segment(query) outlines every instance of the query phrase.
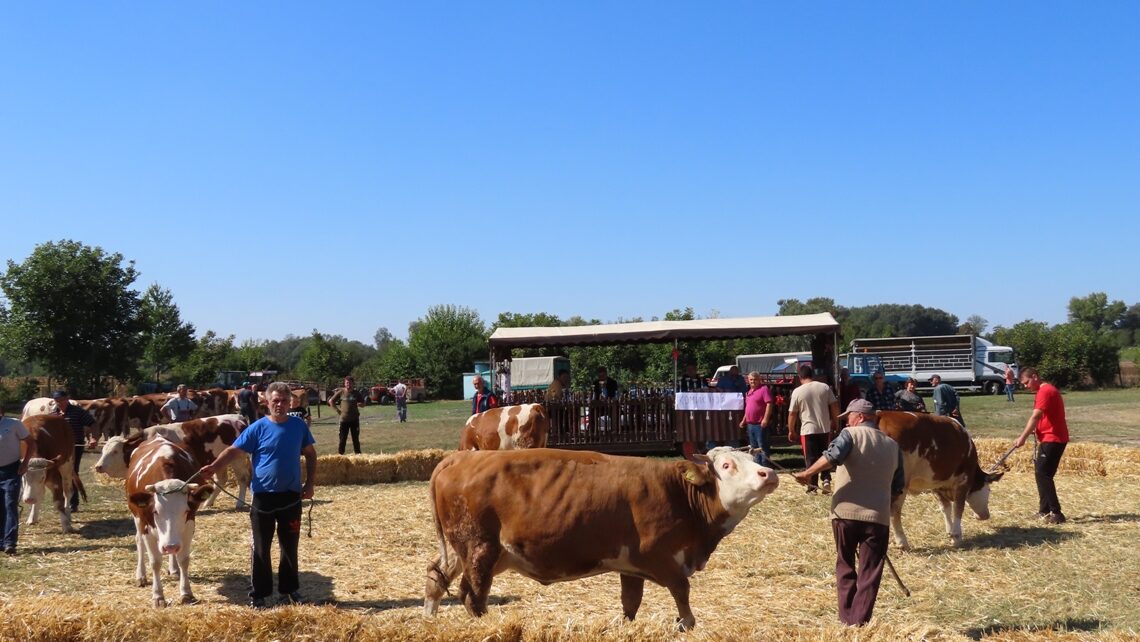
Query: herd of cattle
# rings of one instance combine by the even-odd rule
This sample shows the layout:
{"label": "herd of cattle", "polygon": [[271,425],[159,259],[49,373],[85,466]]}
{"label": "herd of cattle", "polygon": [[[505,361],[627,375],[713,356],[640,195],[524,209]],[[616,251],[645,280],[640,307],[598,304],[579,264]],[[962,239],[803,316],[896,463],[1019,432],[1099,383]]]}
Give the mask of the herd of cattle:
{"label": "herd of cattle", "polygon": [[[695,623],[689,604],[689,578],[704,567],[719,542],[762,500],[780,485],[775,470],[759,465],[745,452],[721,446],[684,462],[545,448],[550,420],[540,403],[496,408],[470,417],[461,432],[460,451],[445,458],[435,469],[428,486],[440,556],[429,565],[424,612],[434,614],[451,582],[459,577],[459,599],[473,616],[484,614],[493,576],[510,569],[545,584],[612,572],[620,573],[622,610],[628,619],[636,617],[646,579],[667,588],[675,600],[682,628]],[[240,415],[229,413],[172,424],[155,423],[128,435],[110,436],[94,470],[125,481],[127,503],[136,527],[137,583],[146,586],[146,559],[150,563],[154,606],[166,605],[160,578],[162,557],[170,556],[171,573],[179,578],[182,602],[193,602],[188,570],[196,511],[212,502],[218,483],[196,478],[198,470],[234,440],[247,423]],[[931,492],[940,500],[952,546],[962,543],[961,517],[967,503],[980,519],[987,519],[990,484],[1002,475],[983,472],[970,434],[951,418],[908,412],[878,412],[879,428],[897,442],[903,452],[907,494]],[[24,419],[40,452],[27,473],[23,500],[33,505],[29,523],[34,523],[45,486],[51,487],[65,533],[71,530],[66,498],[72,487],[83,488],[71,465],[72,434],[62,416],[32,415]],[[891,526],[897,546],[910,547],[900,522],[905,493],[892,504]],[[248,458],[233,466],[242,507],[250,476]]]}

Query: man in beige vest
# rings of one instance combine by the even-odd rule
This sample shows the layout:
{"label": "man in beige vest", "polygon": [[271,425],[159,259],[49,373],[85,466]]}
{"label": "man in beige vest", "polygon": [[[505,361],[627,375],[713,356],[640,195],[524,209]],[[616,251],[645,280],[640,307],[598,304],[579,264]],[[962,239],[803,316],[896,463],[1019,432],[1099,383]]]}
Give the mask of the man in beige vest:
{"label": "man in beige vest", "polygon": [[875,412],[871,403],[863,399],[854,399],[840,417],[847,417],[848,427],[843,429],[819,459],[805,470],[793,475],[800,484],[809,485],[814,474],[837,467],[835,488],[831,504],[832,528],[837,550],[836,573],[839,620],[854,627],[866,624],[871,618],[879,587],[888,546],[890,506],[893,497],[904,491],[903,459],[896,442],[877,429]]}

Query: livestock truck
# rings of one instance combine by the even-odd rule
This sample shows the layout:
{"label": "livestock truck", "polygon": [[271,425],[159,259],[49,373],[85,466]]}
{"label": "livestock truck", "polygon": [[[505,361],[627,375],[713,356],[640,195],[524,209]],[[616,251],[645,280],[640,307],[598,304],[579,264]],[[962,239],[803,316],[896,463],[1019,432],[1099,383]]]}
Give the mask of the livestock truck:
{"label": "livestock truck", "polygon": [[851,353],[855,355],[876,355],[880,358],[885,372],[889,375],[913,377],[923,385],[935,374],[941,375],[942,382],[964,391],[983,391],[988,394],[1000,394],[1004,388],[1004,375],[1007,366],[1013,367],[1015,378],[1019,370],[1014,348],[996,345],[975,335],[946,335],[939,336],[875,338],[855,339],[851,345]]}

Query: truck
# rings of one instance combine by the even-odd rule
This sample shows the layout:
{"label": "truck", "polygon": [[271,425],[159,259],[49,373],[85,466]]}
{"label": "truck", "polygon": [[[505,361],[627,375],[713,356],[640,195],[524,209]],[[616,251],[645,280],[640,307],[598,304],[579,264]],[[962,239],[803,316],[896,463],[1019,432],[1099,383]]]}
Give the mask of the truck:
{"label": "truck", "polygon": [[916,378],[924,388],[932,375],[939,374],[942,381],[961,391],[980,391],[990,394],[1000,394],[1004,389],[1006,366],[1013,368],[1015,379],[1019,370],[1015,350],[1011,347],[998,345],[975,335],[945,335],[939,336],[872,338],[855,339],[851,345],[851,355],[878,355],[886,374]]}
{"label": "truck", "polygon": [[841,354],[839,358],[840,367],[848,370],[849,380],[857,384],[864,391],[871,387],[873,383],[873,377],[876,372],[882,372],[886,381],[900,388],[906,382],[909,376],[899,374],[886,371],[880,355],[867,353],[858,353],[856,354]]}

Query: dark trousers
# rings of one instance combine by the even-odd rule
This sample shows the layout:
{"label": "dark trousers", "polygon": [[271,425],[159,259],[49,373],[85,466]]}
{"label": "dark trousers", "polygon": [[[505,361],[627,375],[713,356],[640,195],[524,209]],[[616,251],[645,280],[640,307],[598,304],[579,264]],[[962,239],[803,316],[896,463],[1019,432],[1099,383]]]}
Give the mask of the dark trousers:
{"label": "dark trousers", "polygon": [[361,453],[359,437],[360,433],[360,427],[359,418],[355,419],[341,419],[339,429],[339,435],[338,454],[345,454],[347,437],[351,433],[353,448],[356,455]]}
{"label": "dark trousers", "polygon": [[[871,618],[878,592],[887,553],[889,530],[887,525],[853,520],[833,519],[832,523],[837,552],[836,565],[836,578],[839,620],[845,624],[859,626],[867,623]],[[856,572],[856,556],[859,560]]]}
{"label": "dark trousers", "polygon": [[270,549],[275,530],[279,546],[278,582],[278,594],[285,595],[296,592],[299,588],[298,555],[302,510],[300,493],[299,492],[254,493],[250,516],[252,532],[251,577],[251,598],[266,598],[273,593],[272,570]]}
{"label": "dark trousers", "polygon": [[17,544],[20,515],[19,514],[19,504],[22,482],[22,477],[18,474],[20,459],[8,465],[0,467],[0,549],[15,548]]}
{"label": "dark trousers", "polygon": [[[801,442],[804,455],[805,465],[809,467],[820,458],[829,445],[829,436],[826,432],[818,434],[801,435]],[[813,486],[818,486],[819,478],[822,478],[825,482],[830,483],[831,479],[831,474],[830,470],[825,470],[818,475],[813,475],[810,482]]]}
{"label": "dark trousers", "polygon": [[[80,461],[84,452],[84,444],[80,443],[74,445],[73,466],[75,477],[78,478],[80,470]],[[74,512],[78,509],[79,503],[79,497],[78,482],[73,487],[71,495],[69,499],[70,510]]]}
{"label": "dark trousers", "polygon": [[1034,462],[1036,483],[1039,496],[1039,512],[1044,513],[1062,513],[1054,482],[1054,478],[1067,443],[1043,442],[1038,444],[1037,455]]}
{"label": "dark trousers", "polygon": [[407,416],[407,398],[397,398],[395,402],[398,416],[400,422],[406,422]]}

